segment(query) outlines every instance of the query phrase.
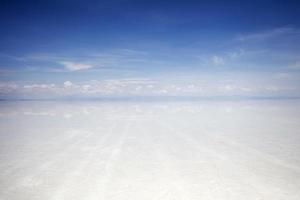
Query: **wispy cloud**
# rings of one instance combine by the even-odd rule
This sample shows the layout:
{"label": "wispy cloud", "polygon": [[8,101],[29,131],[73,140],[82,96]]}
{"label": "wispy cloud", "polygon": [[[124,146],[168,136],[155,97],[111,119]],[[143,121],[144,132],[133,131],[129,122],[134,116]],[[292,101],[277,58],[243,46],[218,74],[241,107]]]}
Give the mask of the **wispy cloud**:
{"label": "wispy cloud", "polygon": [[266,40],[271,39],[277,37],[283,36],[291,34],[300,34],[300,30],[290,27],[281,27],[273,29],[258,32],[247,34],[242,34],[236,37],[235,40],[242,42],[244,42],[256,40]]}
{"label": "wispy cloud", "polygon": [[300,47],[298,44],[300,41],[300,29],[291,27],[280,27],[278,28],[242,34],[226,41],[220,46],[212,46],[209,51],[209,53],[205,52],[200,56],[196,56],[200,61],[202,67],[210,68],[218,65],[215,69],[219,69],[220,65],[222,69],[233,70],[242,70],[244,69],[257,71],[262,70],[292,70],[299,69],[299,63]]}
{"label": "wispy cloud", "polygon": [[[43,69],[48,68],[48,71],[53,72],[64,72],[69,71],[71,72],[76,71],[93,69],[98,68],[123,68],[127,66],[133,67],[143,63],[154,63],[155,61],[149,56],[148,52],[142,50],[130,49],[125,49],[121,48],[119,49],[93,50],[70,51],[57,53],[43,52],[30,53],[25,55],[17,56],[5,54],[0,54],[0,56],[23,64],[36,65],[40,66],[43,65],[49,67],[39,67],[39,69]],[[64,68],[58,68],[62,66]]]}
{"label": "wispy cloud", "polygon": [[211,63],[216,66],[220,66],[225,64],[225,62],[223,58],[219,56],[215,55],[213,55],[210,59]]}
{"label": "wispy cloud", "polygon": [[93,65],[84,63],[78,63],[67,61],[60,61],[62,62],[58,62],[62,65],[68,70],[71,71],[86,70],[94,67]]}

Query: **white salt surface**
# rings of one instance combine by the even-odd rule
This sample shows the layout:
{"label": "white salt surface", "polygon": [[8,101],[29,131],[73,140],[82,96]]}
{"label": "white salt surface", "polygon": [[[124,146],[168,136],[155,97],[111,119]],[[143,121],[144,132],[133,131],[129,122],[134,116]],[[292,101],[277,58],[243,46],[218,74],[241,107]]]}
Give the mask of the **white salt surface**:
{"label": "white salt surface", "polygon": [[116,102],[112,103],[104,102],[0,102],[0,200],[149,200],[172,200],[176,199],[191,200],[300,200],[300,101],[260,101],[213,102],[141,103],[136,102],[126,103]]}

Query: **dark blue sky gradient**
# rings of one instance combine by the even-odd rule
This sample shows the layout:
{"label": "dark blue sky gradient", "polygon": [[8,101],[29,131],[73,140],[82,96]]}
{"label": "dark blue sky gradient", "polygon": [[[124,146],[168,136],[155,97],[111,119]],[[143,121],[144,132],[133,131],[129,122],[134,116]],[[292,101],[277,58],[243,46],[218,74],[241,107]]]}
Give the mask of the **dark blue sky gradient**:
{"label": "dark blue sky gradient", "polygon": [[214,37],[218,39],[234,32],[240,33],[290,25],[299,26],[300,20],[299,1],[176,1],[73,1],[1,1],[0,11],[2,28],[0,32],[1,46],[0,50],[12,53],[24,53],[29,50],[35,51],[45,48],[55,49],[64,45],[71,48],[78,47],[92,47],[96,45],[100,48],[114,46],[133,46],[132,41],[138,42],[147,40],[164,41],[170,42],[176,45],[183,45],[188,44],[200,38],[204,40],[208,37]]}
{"label": "dark blue sky gradient", "polygon": [[[151,79],[159,80],[162,85],[169,81],[189,83],[195,81],[204,80],[206,89],[218,92],[221,87],[216,85],[227,84],[227,91],[237,91],[263,93],[267,90],[278,92],[282,95],[294,93],[294,85],[300,83],[300,44],[300,2],[287,0],[269,1],[169,1],[137,1],[55,0],[27,1],[1,0],[0,5],[0,93],[7,90],[7,82],[20,83],[19,87],[9,86],[13,88],[23,87],[22,84],[35,84],[46,83],[61,84],[67,81],[78,82],[88,82],[92,80]],[[235,82],[236,77],[241,80],[234,85],[243,83],[244,85],[229,87],[227,82]],[[161,86],[159,91],[169,91]],[[214,88],[210,88],[210,84],[216,84]]]}

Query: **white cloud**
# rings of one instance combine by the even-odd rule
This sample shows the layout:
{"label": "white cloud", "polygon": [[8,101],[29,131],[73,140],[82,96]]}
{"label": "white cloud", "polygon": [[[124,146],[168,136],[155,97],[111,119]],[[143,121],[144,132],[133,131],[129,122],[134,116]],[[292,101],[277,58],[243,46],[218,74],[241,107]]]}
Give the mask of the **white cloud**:
{"label": "white cloud", "polygon": [[226,85],[225,84],[224,89],[230,91],[235,89],[235,86],[230,85]]}
{"label": "white cloud", "polygon": [[16,92],[19,88],[20,86],[17,84],[13,82],[0,82],[0,93],[7,93]]}
{"label": "white cloud", "polygon": [[55,84],[33,84],[31,85],[24,85],[23,88],[26,89],[34,90],[35,89],[50,89],[55,87]]}
{"label": "white cloud", "polygon": [[279,91],[277,90],[281,89],[276,86],[267,86],[263,89],[270,91]]}
{"label": "white cloud", "polygon": [[271,73],[267,75],[251,74],[230,74],[226,73],[224,74],[214,74],[198,75],[194,77],[187,77],[187,79],[170,78],[170,76],[166,77],[161,77],[157,79],[149,79],[145,78],[135,79],[117,79],[95,80],[79,82],[75,82],[68,80],[60,84],[37,83],[19,82],[0,82],[0,94],[5,95],[10,94],[25,97],[60,97],[72,95],[80,97],[122,96],[207,96],[211,96],[242,95],[276,95],[287,95],[300,94],[300,90],[294,84],[299,81],[298,75],[294,75],[292,80],[289,75],[288,78],[277,78],[285,75]]}
{"label": "white cloud", "polygon": [[245,87],[241,87],[240,89],[244,92],[252,92],[254,89],[255,88]]}
{"label": "white cloud", "polygon": [[63,84],[65,88],[69,88],[69,87],[73,86],[73,83],[69,81],[65,81]]}
{"label": "white cloud", "polygon": [[83,93],[87,93],[91,90],[89,89],[92,89],[92,86],[88,84],[85,84],[81,86],[81,92]]}
{"label": "white cloud", "polygon": [[89,69],[94,67],[93,65],[84,63],[76,63],[68,61],[61,61],[63,62],[58,62],[63,65],[67,70],[72,71],[84,70]]}

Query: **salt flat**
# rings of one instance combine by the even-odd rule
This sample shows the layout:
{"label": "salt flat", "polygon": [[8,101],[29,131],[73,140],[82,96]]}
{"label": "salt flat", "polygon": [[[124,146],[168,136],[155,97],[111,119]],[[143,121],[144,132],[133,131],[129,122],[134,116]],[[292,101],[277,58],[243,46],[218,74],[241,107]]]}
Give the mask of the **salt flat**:
{"label": "salt flat", "polygon": [[296,200],[300,199],[300,102],[293,100],[284,100],[272,101],[262,100],[256,101],[245,101],[156,102],[40,102],[36,101],[22,102],[0,102],[0,200],[7,200],[113,200],[136,200],[180,199],[193,200],[245,200],[249,199]]}

